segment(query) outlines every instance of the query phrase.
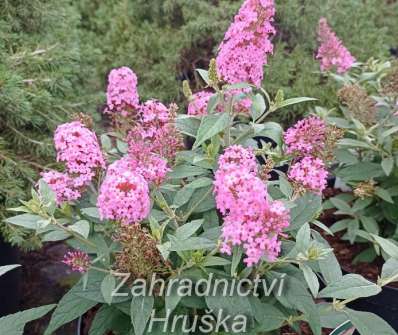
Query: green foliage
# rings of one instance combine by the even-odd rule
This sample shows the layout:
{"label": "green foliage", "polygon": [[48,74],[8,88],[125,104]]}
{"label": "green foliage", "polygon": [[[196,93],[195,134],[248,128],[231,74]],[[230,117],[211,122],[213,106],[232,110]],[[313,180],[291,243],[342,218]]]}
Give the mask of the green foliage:
{"label": "green foliage", "polygon": [[[242,1],[180,0],[93,1],[87,0],[79,2],[79,9],[82,14],[82,40],[88,53],[83,59],[84,78],[93,91],[102,90],[105,82],[104,73],[108,73],[111,68],[124,65],[129,66],[137,72],[140,83],[140,93],[143,99],[153,97],[167,101],[183,101],[181,81],[185,79],[196,79],[194,91],[201,87],[195,68],[207,68],[210,59],[216,55],[217,48],[226,30]],[[269,63],[265,71],[264,87],[274,95],[280,87],[288,97],[296,95],[315,97],[324,105],[332,106],[336,102],[334,82],[319,74],[319,63],[313,58],[317,48],[316,33],[318,21],[321,16],[326,16],[332,27],[347,47],[359,61],[365,61],[371,57],[389,57],[391,47],[398,47],[398,28],[396,24],[398,17],[398,2],[371,0],[364,1],[328,0],[329,1],[276,0],[276,22],[277,34],[274,39],[275,48],[274,55],[269,57]],[[286,121],[297,119],[306,111],[306,107],[297,105],[285,110],[277,117]]]}
{"label": "green foliage", "polygon": [[[53,157],[52,132],[56,126],[71,117],[73,113],[85,110],[85,97],[79,89],[80,49],[77,27],[79,22],[79,14],[68,0],[39,0],[25,1],[21,0],[11,1],[6,0],[0,2],[0,164],[0,219],[4,219],[6,207],[15,206],[18,198],[23,198],[26,191],[36,178],[38,171],[42,170]],[[30,241],[24,242],[29,236],[22,230],[2,228],[4,235],[12,242],[29,248],[37,245],[37,240],[32,235]]]}

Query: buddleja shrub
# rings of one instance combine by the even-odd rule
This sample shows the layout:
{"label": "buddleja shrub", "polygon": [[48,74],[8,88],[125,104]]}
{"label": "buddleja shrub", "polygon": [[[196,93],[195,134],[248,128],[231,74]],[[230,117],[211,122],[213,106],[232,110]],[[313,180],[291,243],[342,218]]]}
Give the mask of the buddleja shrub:
{"label": "buddleja shrub", "polygon": [[371,261],[378,255],[382,254],[385,258],[398,256],[398,249],[393,242],[384,238],[389,238],[393,240],[397,240],[396,223],[398,213],[396,207],[398,185],[397,162],[398,155],[396,134],[398,130],[397,105],[397,67],[393,65],[370,59],[368,63],[358,65],[343,76],[333,76],[341,85],[338,95],[341,104],[338,109],[330,113],[320,110],[320,114],[327,114],[327,121],[344,129],[345,137],[338,142],[337,159],[338,164],[333,173],[350,187],[351,191],[331,198],[326,207],[337,207],[336,213],[345,217],[337,222],[330,228],[334,232],[345,231],[344,239],[354,242],[360,242],[371,243],[372,246],[357,256],[356,261]]}
{"label": "buddleja shrub", "polygon": [[[207,89],[193,95],[187,82],[183,88],[190,101],[188,114],[178,114],[176,105],[166,106],[155,100],[140,102],[136,89],[138,77],[128,68],[115,69],[110,73],[105,112],[113,119],[114,129],[100,136],[101,146],[86,117],[59,126],[54,137],[57,159],[65,165],[64,172],[46,171],[32,194],[32,199],[13,210],[26,213],[8,219],[8,223],[31,229],[44,241],[66,241],[73,249],[65,255],[64,262],[83,277],[58,303],[45,334],[51,334],[64,324],[81,316],[94,307],[98,308],[90,330],[91,335],[111,332],[118,334],[181,333],[278,333],[281,327],[288,325],[298,330],[300,322],[308,322],[314,334],[320,335],[322,328],[333,328],[349,320],[364,335],[379,333],[395,334],[394,330],[376,315],[347,309],[346,304],[358,298],[378,294],[384,282],[375,284],[356,274],[344,275],[328,244],[309,224],[325,227],[316,219],[321,209],[321,194],[326,185],[327,168],[325,152],[333,151],[334,143],[315,131],[313,139],[308,134],[312,127],[295,127],[284,134],[279,124],[265,121],[268,116],[287,106],[313,99],[307,98],[284,100],[281,92],[273,99],[261,88],[262,68],[272,47],[269,39],[272,34],[273,1],[249,1],[244,2],[222,45],[217,59],[211,62],[209,71],[199,70]],[[15,319],[20,334],[27,319],[14,315],[0,320],[0,328],[15,331]],[[390,263],[384,274],[391,281],[397,277]],[[338,134],[336,128],[324,126],[325,133]],[[42,315],[54,306],[49,306],[36,315]],[[320,124],[320,120],[315,118],[309,123]],[[182,135],[187,139],[184,148]]]}

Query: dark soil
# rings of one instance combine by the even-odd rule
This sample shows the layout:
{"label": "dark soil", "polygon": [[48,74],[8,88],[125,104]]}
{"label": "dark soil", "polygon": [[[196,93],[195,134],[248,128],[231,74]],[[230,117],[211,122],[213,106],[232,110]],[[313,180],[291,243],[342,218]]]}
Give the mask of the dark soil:
{"label": "dark soil", "polygon": [[[21,254],[22,276],[22,295],[20,303],[20,309],[23,310],[44,305],[57,303],[68,290],[76,281],[78,277],[70,271],[68,267],[61,262],[65,253],[68,249],[67,246],[61,243],[46,244],[48,245],[37,251],[31,251]],[[36,335],[43,334],[50,320],[51,312],[46,317],[28,324],[25,328],[24,335]],[[77,324],[74,322],[63,327],[56,332],[55,335],[76,335]]]}

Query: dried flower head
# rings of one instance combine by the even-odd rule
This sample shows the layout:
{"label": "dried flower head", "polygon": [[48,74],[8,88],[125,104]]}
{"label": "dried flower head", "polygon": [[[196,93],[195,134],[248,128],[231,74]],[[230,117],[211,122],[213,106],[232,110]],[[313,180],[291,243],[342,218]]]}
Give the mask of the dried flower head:
{"label": "dried flower head", "polygon": [[370,181],[361,182],[356,185],[354,189],[354,195],[358,198],[362,199],[366,198],[373,197],[375,193],[375,188],[376,182],[372,180],[368,180]]}
{"label": "dried flower head", "polygon": [[73,271],[77,271],[78,272],[83,273],[87,272],[91,264],[89,256],[84,252],[78,250],[76,251],[70,251],[66,253],[62,262],[67,265],[70,266]]}
{"label": "dried flower head", "polygon": [[376,123],[376,102],[367,94],[366,90],[361,87],[357,85],[346,85],[339,90],[337,94],[339,99],[343,105],[347,107],[348,112],[352,115],[352,117],[358,120],[365,125],[370,125]]}
{"label": "dried flower head", "polygon": [[320,43],[320,46],[317,53],[316,58],[320,60],[321,66],[321,71],[326,71],[336,69],[338,73],[344,73],[350,69],[356,60],[344,46],[341,41],[331,29],[328,24],[326,18],[321,18],[319,22],[318,33],[318,39]]}
{"label": "dried flower head", "polygon": [[166,267],[162,257],[157,247],[155,239],[143,228],[138,224],[123,226],[119,226],[114,239],[121,244],[121,251],[116,254],[115,269],[120,272],[131,274],[131,280],[138,279],[136,278],[149,279],[155,273],[160,273],[164,271]]}
{"label": "dried flower head", "polygon": [[393,98],[398,99],[398,62],[395,62],[388,73],[383,79],[382,82],[383,92],[384,94]]}

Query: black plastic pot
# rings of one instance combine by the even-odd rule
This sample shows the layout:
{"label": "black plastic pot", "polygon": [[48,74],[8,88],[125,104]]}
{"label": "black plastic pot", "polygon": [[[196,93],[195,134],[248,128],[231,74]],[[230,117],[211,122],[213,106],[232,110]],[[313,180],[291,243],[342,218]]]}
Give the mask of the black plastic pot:
{"label": "black plastic pot", "polygon": [[[21,269],[14,269],[0,277],[0,317],[17,312],[19,309],[19,304],[21,296],[21,282],[22,276]],[[5,242],[0,235],[0,266],[15,264],[19,264],[19,253],[18,249]]]}
{"label": "black plastic pot", "polygon": [[398,288],[390,287],[386,286],[382,288],[382,292],[375,296],[364,298],[358,299],[353,302],[348,304],[348,307],[360,311],[364,311],[373,313],[379,316],[383,319],[393,328],[398,332]]}

